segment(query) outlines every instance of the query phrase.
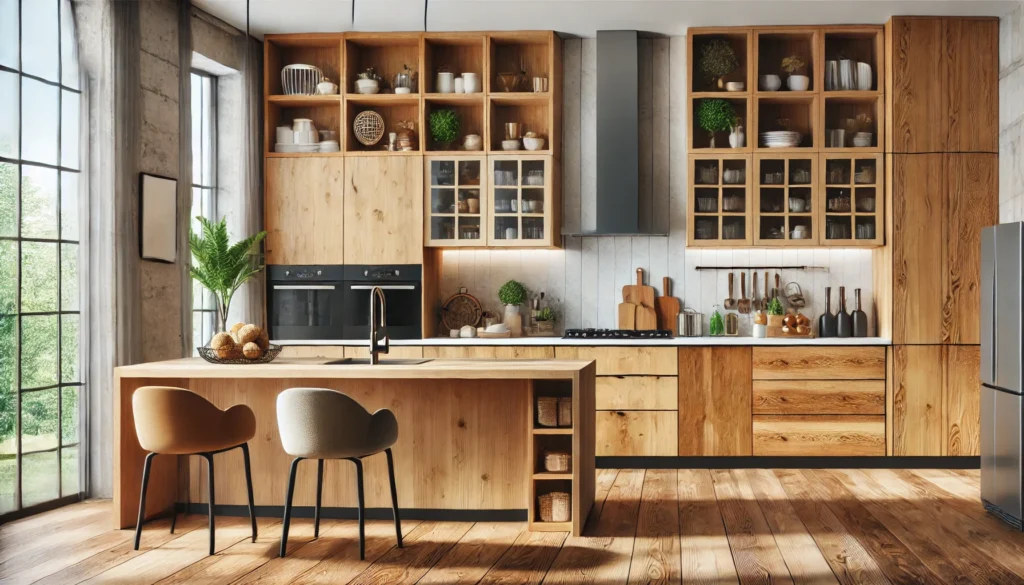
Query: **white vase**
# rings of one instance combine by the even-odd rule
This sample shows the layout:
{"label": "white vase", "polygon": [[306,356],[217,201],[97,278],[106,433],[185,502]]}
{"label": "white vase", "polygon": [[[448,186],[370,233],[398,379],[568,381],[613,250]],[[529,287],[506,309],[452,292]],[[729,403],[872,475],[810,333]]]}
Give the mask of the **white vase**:
{"label": "white vase", "polygon": [[437,74],[436,93],[454,93],[454,74],[449,72],[440,72]]}
{"label": "white vase", "polygon": [[806,91],[809,87],[809,77],[804,75],[790,75],[787,79],[787,86],[790,91]]}
{"label": "white vase", "polygon": [[462,74],[465,93],[476,93],[480,91],[479,76],[475,73],[466,72]]}
{"label": "white vase", "polygon": [[732,148],[743,148],[745,145],[745,134],[742,126],[735,126],[729,136],[729,143]]}
{"label": "white vase", "polygon": [[754,338],[767,338],[767,325],[763,324],[759,324],[755,323],[752,327],[752,333]]}
{"label": "white vase", "polygon": [[522,323],[519,305],[506,305],[505,308],[503,323],[513,335],[515,335],[522,330]]}

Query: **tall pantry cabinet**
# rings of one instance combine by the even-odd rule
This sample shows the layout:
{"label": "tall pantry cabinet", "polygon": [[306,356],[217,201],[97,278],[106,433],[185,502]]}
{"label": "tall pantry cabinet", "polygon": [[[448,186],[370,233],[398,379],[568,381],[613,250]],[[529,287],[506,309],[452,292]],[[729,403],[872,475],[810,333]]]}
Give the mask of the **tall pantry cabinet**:
{"label": "tall pantry cabinet", "polygon": [[875,260],[880,334],[891,338],[887,395],[890,426],[886,433],[890,455],[978,455],[978,432],[980,272],[980,229],[998,222],[998,18],[893,17],[886,25],[886,161],[887,183],[886,246],[877,251]]}

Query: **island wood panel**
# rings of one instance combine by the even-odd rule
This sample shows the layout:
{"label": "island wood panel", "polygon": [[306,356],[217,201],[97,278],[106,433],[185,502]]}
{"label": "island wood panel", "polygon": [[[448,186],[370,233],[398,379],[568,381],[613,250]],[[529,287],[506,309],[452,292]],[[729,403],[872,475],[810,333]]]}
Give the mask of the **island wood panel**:
{"label": "island wood panel", "polygon": [[793,416],[755,415],[753,419],[753,456],[885,456],[885,416],[875,416],[797,415]]}
{"label": "island wood panel", "polygon": [[943,443],[943,455],[952,456],[976,456],[980,454],[980,346],[945,346],[945,373],[943,414],[944,418],[943,426],[946,437]]}
{"label": "island wood panel", "polygon": [[602,376],[596,378],[596,406],[598,410],[676,410],[678,406],[678,379],[674,376]]}
{"label": "island wood panel", "polygon": [[272,265],[344,264],[344,228],[343,213],[345,166],[343,157],[313,157],[309,158],[267,158],[266,173],[264,223],[266,231],[266,263]]}
{"label": "island wood panel", "polygon": [[579,371],[574,377],[573,421],[575,430],[572,437],[573,459],[572,464],[577,479],[573,481],[572,492],[572,535],[582,535],[589,515],[595,504],[596,490],[596,476],[595,461],[597,441],[597,429],[595,424],[582,425],[578,423],[594,413],[596,423],[595,402],[595,392],[596,368],[592,364]]}
{"label": "island wood panel", "polygon": [[945,70],[943,78],[947,86],[945,93],[944,124],[935,125],[948,130],[944,152],[998,152],[999,116],[999,18],[948,18],[943,20],[944,43],[939,55]]}
{"label": "island wood panel", "polygon": [[892,454],[898,456],[938,456],[943,454],[943,347],[938,345],[923,346],[892,346],[892,408],[889,412],[892,422]]}
{"label": "island wood panel", "polygon": [[598,411],[596,418],[596,456],[675,456],[677,452],[677,414],[672,411]]}
{"label": "island wood panel", "polygon": [[686,347],[678,349],[679,370],[678,405],[678,456],[751,456],[751,347]]}
{"label": "island wood panel", "polygon": [[880,346],[814,347],[815,346],[781,347],[762,346],[752,348],[753,362],[752,377],[756,380],[830,380],[850,380],[885,379],[885,348]]}
{"label": "island wood panel", "polygon": [[767,415],[806,414],[885,415],[885,380],[754,380],[753,385],[753,413]]}
{"label": "island wood panel", "polygon": [[954,344],[980,344],[980,303],[981,229],[998,223],[998,154],[947,154],[943,166],[946,177],[945,233],[942,258],[945,264],[943,271],[942,343]]}
{"label": "island wood panel", "polygon": [[554,359],[555,355],[554,348],[549,346],[423,346],[423,358],[471,359]]}
{"label": "island wood panel", "polygon": [[342,346],[283,346],[281,352],[278,356],[278,359],[286,358],[309,358],[340,359],[345,357],[345,348]]}
{"label": "island wood panel", "polygon": [[[423,346],[399,346],[391,345],[387,354],[378,354],[382,361],[386,361],[390,359],[424,358]],[[368,346],[344,346],[344,357],[348,358],[365,359],[369,357],[369,351]]]}
{"label": "island wood panel", "polygon": [[423,210],[423,159],[419,156],[346,156],[345,173],[344,219],[344,264],[423,264],[422,218]]}
{"label": "island wood panel", "polygon": [[894,17],[886,23],[885,48],[886,69],[891,73],[886,78],[886,152],[901,153],[928,153],[945,151],[947,134],[944,122],[947,118],[946,70],[943,63],[944,35],[943,19],[936,17]]}
{"label": "island wood panel", "polygon": [[884,169],[885,177],[884,188],[885,196],[883,200],[884,210],[881,221],[885,231],[884,238],[886,245],[872,250],[872,277],[873,299],[869,299],[866,304],[874,309],[876,325],[875,334],[881,338],[893,339],[893,253],[894,234],[893,229],[893,154],[886,154]]}
{"label": "island wood panel", "polygon": [[635,375],[674,376],[678,373],[677,366],[676,347],[594,347],[557,346],[555,350],[555,357],[560,360],[569,359],[595,360],[597,364],[597,376]]}

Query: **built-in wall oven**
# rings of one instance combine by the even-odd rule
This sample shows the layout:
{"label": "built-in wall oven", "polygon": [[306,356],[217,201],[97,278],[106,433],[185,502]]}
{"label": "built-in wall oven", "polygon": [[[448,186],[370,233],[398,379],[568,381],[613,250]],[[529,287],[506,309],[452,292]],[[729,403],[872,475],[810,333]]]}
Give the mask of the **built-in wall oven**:
{"label": "built-in wall oven", "polygon": [[422,339],[422,267],[418,265],[346,265],[344,269],[344,299],[343,326],[345,339],[367,339],[369,335],[369,321],[371,292],[374,287],[379,287],[383,290],[386,301],[386,333],[392,339]]}
{"label": "built-in wall oven", "polygon": [[344,289],[343,280],[344,268],[340,266],[290,266],[267,266],[267,308],[270,338],[276,340],[325,340],[344,339]]}

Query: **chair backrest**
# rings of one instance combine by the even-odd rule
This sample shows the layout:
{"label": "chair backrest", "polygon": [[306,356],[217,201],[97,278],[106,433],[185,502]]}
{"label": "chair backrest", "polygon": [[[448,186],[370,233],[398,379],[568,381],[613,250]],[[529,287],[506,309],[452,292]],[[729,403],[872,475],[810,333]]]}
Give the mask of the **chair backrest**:
{"label": "chair backrest", "polygon": [[181,388],[157,386],[148,386],[137,389],[132,396],[133,413],[138,440],[144,450],[160,453],[172,453],[190,450],[208,444],[223,433],[222,424],[225,413],[201,396],[191,391]]}
{"label": "chair backrest", "polygon": [[277,398],[277,416],[279,432],[285,452],[294,456],[311,456],[315,453],[344,451],[364,445],[370,435],[372,415],[355,400],[341,392],[320,388],[291,388],[280,393]]}

